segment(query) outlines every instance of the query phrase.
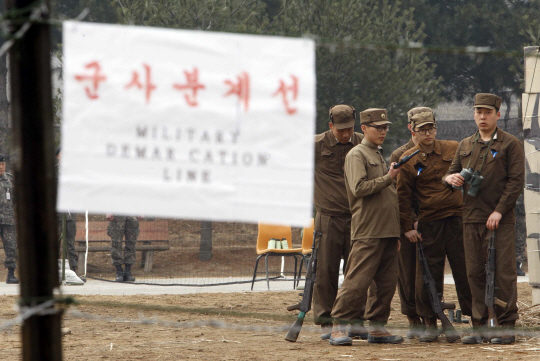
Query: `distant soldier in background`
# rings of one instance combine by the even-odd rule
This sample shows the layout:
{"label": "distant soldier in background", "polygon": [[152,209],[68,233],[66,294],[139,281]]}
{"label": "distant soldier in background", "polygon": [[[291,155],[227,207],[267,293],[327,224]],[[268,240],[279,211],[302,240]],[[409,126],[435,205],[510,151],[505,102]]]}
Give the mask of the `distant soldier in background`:
{"label": "distant soldier in background", "polygon": [[517,276],[526,276],[525,272],[521,268],[523,263],[527,260],[526,247],[526,240],[527,236],[526,227],[525,215],[524,198],[522,193],[519,197],[517,201],[515,210],[516,214],[516,250],[517,272]]}
{"label": "distant soldier in background", "polygon": [[[76,224],[76,214],[72,214],[69,212],[65,213],[66,219],[66,240],[68,253],[67,255],[69,262],[70,269],[77,273],[78,267],[78,254],[75,250],[75,238],[77,229]],[[55,167],[56,181],[58,186],[59,174],[59,168],[61,160],[61,147],[58,147],[55,154],[58,161]],[[64,213],[58,213],[57,217],[58,233],[60,235],[62,235],[62,220]],[[61,249],[60,254],[62,254],[63,250],[62,244],[60,244]]]}
{"label": "distant soldier in background", "polygon": [[[409,323],[409,330],[407,334],[408,339],[420,336],[423,332],[425,328],[424,322],[417,313],[415,298],[415,285],[417,257],[416,245],[408,240],[404,235],[404,231],[402,228],[400,238],[401,246],[399,251],[398,266],[398,289],[401,305],[401,313],[407,316]],[[391,154],[390,163],[398,162],[402,155],[408,150],[416,146],[417,142],[416,133],[412,133],[411,139],[405,144],[398,148]],[[411,118],[415,115],[431,108],[421,107],[417,107],[407,111],[408,121],[407,130],[412,131]],[[418,201],[414,196],[412,207],[414,211],[412,215],[416,230],[418,215]]]}
{"label": "distant soldier in background", "polygon": [[18,284],[19,282],[14,273],[17,265],[17,250],[15,226],[14,206],[13,199],[14,195],[13,178],[11,174],[5,172],[6,169],[5,156],[0,154],[0,235],[2,239],[5,255],[6,256],[4,264],[8,271],[6,282],[6,284]]}
{"label": "distant soldier in background", "polygon": [[[111,238],[111,253],[112,263],[115,267],[117,273],[115,281],[118,282],[134,282],[135,280],[131,272],[131,266],[136,262],[136,248],[137,238],[140,232],[139,225],[139,220],[144,217],[122,216],[107,214],[106,219],[110,221],[107,229],[107,233]],[[122,242],[125,235],[125,248],[122,256]],[[123,263],[125,266],[125,271],[122,267]]]}

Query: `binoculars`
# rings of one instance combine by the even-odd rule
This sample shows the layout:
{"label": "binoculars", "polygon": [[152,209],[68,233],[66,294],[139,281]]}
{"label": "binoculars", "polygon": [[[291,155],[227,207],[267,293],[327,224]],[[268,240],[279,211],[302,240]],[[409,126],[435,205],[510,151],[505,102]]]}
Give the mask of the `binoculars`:
{"label": "binoculars", "polygon": [[[470,185],[470,187],[468,191],[468,195],[475,197],[477,196],[483,180],[484,178],[479,171],[475,171],[471,168],[461,170],[460,175],[464,178],[464,182]],[[460,189],[463,187],[453,187]]]}

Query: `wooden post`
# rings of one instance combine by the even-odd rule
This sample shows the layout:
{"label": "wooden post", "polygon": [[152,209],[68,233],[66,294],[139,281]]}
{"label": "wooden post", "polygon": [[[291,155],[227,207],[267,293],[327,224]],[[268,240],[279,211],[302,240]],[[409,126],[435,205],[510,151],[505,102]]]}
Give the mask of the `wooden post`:
{"label": "wooden post", "polygon": [[212,257],[212,221],[201,221],[201,237],[199,257],[199,261],[209,261]]}
{"label": "wooden post", "polygon": [[[12,161],[15,183],[14,197],[16,205],[18,251],[19,252],[21,305],[31,307],[53,299],[53,289],[59,286],[58,271],[58,252],[57,223],[55,209],[56,196],[54,166],[54,144],[51,85],[50,58],[50,30],[47,24],[42,22],[33,24],[22,38],[17,40],[9,52],[11,95],[11,108],[13,124],[13,134],[11,147],[16,157]],[[61,315],[56,313],[49,315],[34,315],[25,320],[22,327],[23,361],[49,360],[56,361],[62,360],[61,349]],[[6,15],[15,10],[20,11],[16,18],[27,18],[33,9],[29,6],[40,6],[40,2],[33,0],[5,0]],[[16,33],[25,21],[13,23],[12,33]],[[49,14],[45,13],[39,18],[47,20]],[[43,3],[50,9],[50,0]]]}

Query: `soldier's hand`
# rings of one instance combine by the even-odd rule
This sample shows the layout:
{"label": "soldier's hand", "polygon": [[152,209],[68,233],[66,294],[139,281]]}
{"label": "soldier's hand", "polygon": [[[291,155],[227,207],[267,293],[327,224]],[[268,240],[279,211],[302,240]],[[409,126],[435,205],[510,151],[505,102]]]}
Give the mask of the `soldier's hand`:
{"label": "soldier's hand", "polygon": [[406,231],[405,235],[410,242],[415,243],[422,240],[421,234],[416,230],[411,230],[407,232]]}
{"label": "soldier's hand", "polygon": [[489,217],[486,223],[486,227],[490,230],[494,230],[498,228],[499,224],[500,219],[501,221],[502,215],[502,214],[496,211],[494,211]]}
{"label": "soldier's hand", "polygon": [[453,173],[455,174],[448,175],[445,180],[448,184],[455,187],[459,187],[463,185],[464,183],[464,178],[458,173]]}
{"label": "soldier's hand", "polygon": [[111,221],[115,218],[114,217],[112,214],[106,214],[106,220]]}
{"label": "soldier's hand", "polygon": [[395,180],[397,177],[401,169],[402,168],[394,169],[395,162],[394,161],[391,165],[388,173],[393,180]]}

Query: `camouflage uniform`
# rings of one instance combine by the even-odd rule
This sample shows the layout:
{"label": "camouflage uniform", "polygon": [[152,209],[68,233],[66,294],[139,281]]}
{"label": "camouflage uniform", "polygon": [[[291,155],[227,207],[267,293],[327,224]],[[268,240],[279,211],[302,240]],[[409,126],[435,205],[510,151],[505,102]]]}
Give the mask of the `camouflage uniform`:
{"label": "camouflage uniform", "polygon": [[527,258],[526,249],[526,234],[525,211],[524,205],[523,192],[519,197],[517,201],[515,210],[516,216],[516,260],[518,263],[522,263],[526,262]]}
{"label": "camouflage uniform", "polygon": [[15,269],[17,262],[17,249],[15,227],[15,221],[13,201],[14,192],[13,191],[13,176],[8,173],[5,173],[0,176],[0,235],[2,239],[4,250],[6,256],[4,264],[6,268],[10,268]]}
{"label": "camouflage uniform", "polygon": [[[136,257],[135,249],[138,235],[139,235],[139,222],[136,217],[128,216],[115,216],[110,222],[106,233],[110,236],[112,241],[111,246],[111,251],[112,265],[116,266],[124,264],[131,265],[135,263]],[[125,234],[125,244],[124,255],[122,258],[122,241]]]}
{"label": "camouflage uniform", "polygon": [[[75,246],[76,226],[76,215],[69,212],[65,213],[66,217],[66,233],[67,247],[69,264],[71,269],[78,266],[78,254],[75,250]],[[62,223],[63,213],[58,213],[57,218],[58,234],[60,238],[62,235]],[[55,168],[57,185],[58,184],[59,168],[59,164],[57,164]],[[62,243],[60,243],[60,255],[62,255]]]}

